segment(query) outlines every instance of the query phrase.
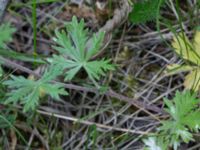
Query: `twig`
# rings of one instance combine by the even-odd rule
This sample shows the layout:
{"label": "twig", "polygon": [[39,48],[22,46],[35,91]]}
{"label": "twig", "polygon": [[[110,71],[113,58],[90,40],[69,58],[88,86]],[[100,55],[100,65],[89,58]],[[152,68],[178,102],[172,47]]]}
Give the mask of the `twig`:
{"label": "twig", "polygon": [[21,129],[26,132],[30,132],[32,134],[33,133],[41,142],[45,148],[46,150],[50,150],[48,143],[48,141],[46,141],[42,135],[41,135],[37,129],[37,128],[32,129],[31,127],[27,126],[27,124],[21,123],[16,123],[15,126],[20,129]]}
{"label": "twig", "polygon": [[4,14],[8,5],[10,1],[11,0],[0,0],[0,24],[2,22]]}
{"label": "twig", "polygon": [[149,134],[149,132],[140,131],[136,130],[131,130],[123,128],[113,127],[114,126],[109,126],[102,124],[89,121],[86,121],[76,118],[62,115],[53,113],[52,112],[48,112],[40,110],[37,110],[37,112],[44,115],[51,116],[61,119],[72,121],[74,122],[83,124],[88,125],[95,125],[99,128],[107,129],[108,130],[113,130],[123,132],[136,134],[140,134],[145,135]]}

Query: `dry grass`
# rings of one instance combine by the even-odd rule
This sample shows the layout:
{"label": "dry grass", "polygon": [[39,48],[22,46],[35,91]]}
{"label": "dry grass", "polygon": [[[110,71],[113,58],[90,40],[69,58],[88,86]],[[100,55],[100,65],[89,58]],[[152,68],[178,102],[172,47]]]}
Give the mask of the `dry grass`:
{"label": "dry grass", "polygon": [[[169,43],[173,35],[172,30],[162,25],[159,34],[154,22],[138,25],[132,25],[127,21],[113,32],[113,37],[109,45],[99,57],[104,56],[113,60],[118,66],[116,70],[112,72],[100,81],[103,84],[107,84],[116,92],[127,97],[132,98],[128,103],[119,98],[92,92],[73,90],[69,90],[70,95],[62,101],[53,101],[49,98],[45,98],[41,106],[35,114],[22,114],[19,109],[14,113],[19,113],[17,120],[16,127],[28,142],[24,144],[18,136],[15,147],[17,150],[26,149],[30,146],[33,149],[46,149],[57,150],[61,149],[68,150],[80,150],[84,149],[93,150],[139,150],[143,148],[142,138],[153,133],[157,128],[161,120],[167,116],[161,112],[154,112],[150,110],[142,108],[138,108],[133,105],[134,101],[138,101],[146,105],[155,106],[163,110],[163,98],[167,97],[171,98],[174,94],[176,90],[183,90],[183,74],[172,76],[165,76],[164,71],[167,64],[180,61],[172,50],[165,42]],[[65,19],[63,9],[68,4],[68,1],[63,2],[55,2],[37,5],[37,53],[41,55],[47,56],[55,52],[51,47],[53,34],[55,28],[62,28],[64,24],[69,18]],[[6,19],[12,22],[17,29],[14,40],[9,46],[16,51],[31,54],[33,51],[33,34],[31,17],[32,7],[29,3],[24,6],[18,6],[22,1],[18,2],[13,2],[9,8]],[[192,18],[188,15],[188,11],[194,7],[195,3],[188,0],[188,6],[182,4],[181,13],[183,16],[183,26],[186,33],[192,34],[193,25]],[[2,130],[2,134],[1,141],[3,149],[10,149],[14,136],[6,131]],[[177,13],[172,2],[170,0],[161,15],[175,18]],[[199,143],[191,143],[188,145],[183,145],[183,149],[200,149]],[[91,81],[86,80],[77,80],[72,83],[84,86]],[[180,28],[176,17],[172,23],[175,29],[179,32]],[[37,66],[32,66],[18,61],[17,63],[33,70]],[[93,24],[93,20],[87,19],[87,25],[92,29]],[[20,71],[16,70],[16,74],[24,74]],[[164,39],[165,41],[161,38],[161,34]],[[95,26],[93,30],[97,30]]]}

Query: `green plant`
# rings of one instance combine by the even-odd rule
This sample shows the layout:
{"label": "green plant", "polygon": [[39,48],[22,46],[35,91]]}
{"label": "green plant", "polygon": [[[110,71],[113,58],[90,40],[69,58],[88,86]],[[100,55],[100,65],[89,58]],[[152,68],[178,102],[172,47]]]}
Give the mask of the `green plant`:
{"label": "green plant", "polygon": [[86,47],[86,44],[89,38],[87,29],[84,29],[84,21],[82,20],[78,22],[76,17],[73,17],[71,23],[67,24],[66,29],[69,33],[67,35],[65,31],[58,32],[60,31],[56,31],[56,38],[54,38],[55,42],[60,46],[53,46],[59,53],[59,55],[54,55],[52,59],[50,59],[50,61],[53,65],[54,66],[58,66],[66,70],[65,73],[65,80],[71,80],[78,72],[82,68],[86,71],[89,77],[98,88],[96,81],[100,79],[100,76],[105,75],[105,72],[109,70],[113,70],[114,66],[110,64],[110,59],[92,60],[90,59],[99,52],[102,41],[104,37],[104,33],[100,31],[99,35],[93,34],[92,41],[89,46],[90,47]]}
{"label": "green plant", "polygon": [[148,139],[144,139],[143,141],[146,146],[144,149],[145,150],[166,150],[167,149],[167,145],[166,145],[160,140],[159,140],[155,137],[149,137]]}
{"label": "green plant", "polygon": [[9,130],[10,126],[11,128],[14,123],[16,119],[16,115],[8,114],[4,113],[6,112],[1,112],[0,115],[0,127],[1,129],[8,128]]}
{"label": "green plant", "polygon": [[180,57],[189,62],[189,64],[182,64],[184,65],[176,64],[171,64],[167,66],[167,68],[166,73],[169,75],[178,74],[176,73],[185,72],[189,72],[189,73],[185,78],[184,85],[186,89],[190,89],[194,91],[198,91],[200,87],[200,68],[199,70],[200,64],[200,32],[198,31],[197,31],[192,42],[190,42],[186,35],[183,33],[180,34],[176,37],[174,39],[172,43],[172,47],[173,47],[175,51]]}
{"label": "green plant", "polygon": [[166,111],[169,113],[170,117],[169,119],[161,122],[162,124],[158,131],[157,136],[157,138],[151,138],[147,140],[143,141],[148,145],[147,149],[151,149],[152,145],[159,147],[162,150],[167,150],[167,147],[172,147],[176,150],[182,141],[186,143],[193,140],[193,136],[191,132],[197,132],[200,128],[200,110],[199,108],[200,100],[196,98],[196,94],[192,93],[188,91],[182,92],[184,93],[176,92],[176,94],[172,101],[167,99],[164,100],[166,107],[167,105]]}
{"label": "green plant", "polygon": [[36,81],[29,79],[27,79],[21,76],[19,77],[20,76],[17,77],[13,75],[11,75],[11,79],[3,82],[5,83],[2,83],[12,90],[5,95],[8,97],[5,102],[6,104],[11,103],[15,103],[20,102],[25,105],[24,106],[23,111],[26,112],[32,110],[34,110],[37,105],[38,105],[39,99],[41,97],[45,94],[51,95],[50,96],[54,99],[58,99],[59,101],[59,95],[67,95],[67,92],[63,89],[61,84],[55,83],[51,83],[51,81],[61,74],[61,69],[57,68],[51,69],[45,72],[43,76],[39,79]]}
{"label": "green plant", "polygon": [[[11,75],[11,79],[3,82],[3,85],[7,86],[10,91],[6,92],[6,97],[5,104],[12,103],[18,103],[23,104],[23,111],[26,112],[32,110],[34,110],[39,103],[39,99],[45,95],[50,95],[54,99],[60,99],[59,95],[67,95],[67,93],[64,89],[61,84],[53,82],[51,81],[55,79],[64,72],[66,76],[64,80],[71,80],[81,68],[84,68],[87,73],[89,77],[94,83],[98,87],[97,81],[101,76],[106,74],[104,73],[109,70],[113,70],[114,66],[110,64],[110,60],[103,59],[98,61],[97,60],[89,61],[99,51],[104,35],[103,31],[97,35],[93,34],[92,42],[88,49],[86,47],[86,43],[89,38],[88,32],[84,27],[84,21],[82,20],[78,24],[77,18],[73,16],[72,22],[67,25],[68,35],[64,32],[55,31],[56,35],[55,41],[59,46],[53,46],[61,55],[55,55],[51,58],[47,59],[52,63],[48,67],[44,74],[42,75],[40,79],[35,80],[26,78],[22,76],[17,76]],[[10,37],[6,39],[10,39]]]}
{"label": "green plant", "polygon": [[139,2],[137,2],[134,4],[133,5],[133,9],[131,13],[129,15],[129,19],[132,23],[137,24],[141,23],[145,23],[145,22],[154,20],[158,17],[159,13],[158,13],[161,6],[164,4],[165,0],[143,0]]}
{"label": "green plant", "polygon": [[197,0],[197,4],[199,8],[200,6],[200,0]]}
{"label": "green plant", "polygon": [[[0,84],[1,88],[0,93],[4,93],[5,93],[5,89],[4,92],[1,90],[6,87],[3,86],[7,86],[11,91],[8,91],[5,95],[1,94],[0,96],[4,99],[5,99],[5,104],[12,103],[17,103],[19,100],[23,105],[24,103],[24,109],[23,107],[24,112],[35,109],[35,108],[38,104],[39,100],[40,97],[45,94],[49,94],[52,98],[57,99],[59,99],[59,94],[65,95],[66,93],[60,84],[53,84],[50,82],[63,72],[58,68],[59,67],[55,68],[51,67],[50,69],[46,71],[42,77],[36,81],[29,79],[27,79],[21,76],[17,76],[11,75],[11,79],[3,82],[3,84]],[[12,39],[12,34],[15,30],[15,29],[11,27],[9,23],[1,25],[0,27],[0,31],[2,35],[3,34],[0,38],[0,48],[4,48],[6,47],[5,43],[11,41]],[[0,69],[0,74],[2,78],[3,75],[3,71],[1,67]],[[3,63],[5,62],[0,62]]]}

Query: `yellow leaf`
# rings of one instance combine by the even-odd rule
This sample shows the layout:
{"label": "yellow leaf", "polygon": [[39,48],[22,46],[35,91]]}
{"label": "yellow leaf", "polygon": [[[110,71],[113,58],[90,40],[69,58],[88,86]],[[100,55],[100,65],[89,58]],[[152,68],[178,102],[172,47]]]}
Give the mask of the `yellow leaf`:
{"label": "yellow leaf", "polygon": [[195,34],[194,38],[194,42],[193,43],[195,51],[199,54],[197,55],[200,55],[200,31],[197,31]]}
{"label": "yellow leaf", "polygon": [[194,49],[194,47],[189,40],[185,34],[180,34],[176,37],[174,37],[172,44],[173,47],[178,55],[183,58],[198,65],[200,62],[200,57],[196,52]]}
{"label": "yellow leaf", "polygon": [[185,78],[184,84],[185,88],[185,89],[189,89],[194,91],[198,91],[200,87],[200,69],[196,69],[196,70],[190,72]]}
{"label": "yellow leaf", "polygon": [[171,75],[183,72],[191,71],[191,70],[195,69],[195,65],[193,68],[193,66],[185,65],[173,64],[171,64],[167,66],[167,70],[165,72],[166,75]]}

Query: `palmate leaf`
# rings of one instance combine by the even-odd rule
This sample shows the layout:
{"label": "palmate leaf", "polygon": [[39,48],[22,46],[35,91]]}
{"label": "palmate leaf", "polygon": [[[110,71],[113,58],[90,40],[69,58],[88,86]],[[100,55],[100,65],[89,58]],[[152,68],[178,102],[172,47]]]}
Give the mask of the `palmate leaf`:
{"label": "palmate leaf", "polygon": [[86,44],[89,38],[87,29],[84,29],[84,22],[82,19],[79,23],[76,17],[73,17],[72,20],[66,27],[68,34],[64,31],[58,32],[60,31],[55,32],[56,36],[54,39],[58,46],[53,46],[59,53],[61,55],[54,55],[51,60],[50,58],[49,60],[53,66],[56,66],[61,68],[66,71],[64,72],[65,76],[65,80],[70,80],[74,78],[74,77],[79,71],[82,68],[86,71],[89,77],[92,81],[98,80],[101,76],[105,75],[105,72],[109,70],[113,70],[114,66],[110,64],[110,60],[104,60],[106,59],[91,61],[90,59],[99,52],[100,47],[102,43],[104,35],[104,32],[99,33],[98,35],[94,34],[90,46],[86,47]]}
{"label": "palmate leaf", "polygon": [[193,93],[189,91],[184,91],[186,92],[181,93],[177,91],[174,98],[171,100],[165,99],[164,101],[166,106],[165,110],[169,113],[170,117],[166,120],[161,122],[162,124],[157,133],[157,136],[149,137],[150,138],[144,140],[145,146],[146,144],[145,150],[151,150],[155,149],[168,150],[170,146],[171,147],[175,150],[177,150],[180,145],[180,143],[184,142],[187,143],[193,140],[193,137],[192,132],[198,132],[200,128],[200,112],[199,114],[200,108],[199,110],[200,99],[196,99],[196,93]]}
{"label": "palmate leaf", "polygon": [[167,109],[166,109],[168,113],[172,116],[174,120],[179,121],[184,120],[181,118],[183,118],[195,108],[200,101],[197,98],[196,100],[196,95],[191,93],[188,91],[187,91],[183,93],[181,93],[177,91],[175,96],[173,100],[170,100],[172,101],[166,99],[164,100],[167,107]]}
{"label": "palmate leaf", "polygon": [[200,102],[200,100],[196,98],[196,94],[192,93],[188,91],[182,92],[184,93],[177,92],[173,100],[172,101],[165,99],[165,103],[167,107],[166,110],[170,115],[172,117],[166,121],[163,121],[161,126],[159,130],[160,134],[161,134],[165,135],[162,140],[164,141],[168,140],[169,144],[169,146],[173,146],[175,150],[181,141],[182,140],[187,143],[192,140],[193,140],[193,137],[190,131],[198,131],[198,130],[200,126],[200,115],[198,106]]}
{"label": "palmate leaf", "polygon": [[53,99],[58,99],[60,98],[59,95],[67,95],[67,93],[62,86],[63,85],[58,84],[54,84],[50,82],[56,77],[61,74],[61,69],[59,68],[54,68],[53,70],[51,66],[51,69],[45,72],[41,79],[40,79],[36,81],[27,79],[21,76],[18,77],[11,75],[11,79],[3,82],[5,83],[2,83],[12,90],[10,92],[6,94],[7,98],[5,102],[5,104],[11,103],[15,103],[19,102],[24,105],[23,110],[25,112],[32,110],[33,110],[38,106],[40,97],[46,94],[50,95]]}

